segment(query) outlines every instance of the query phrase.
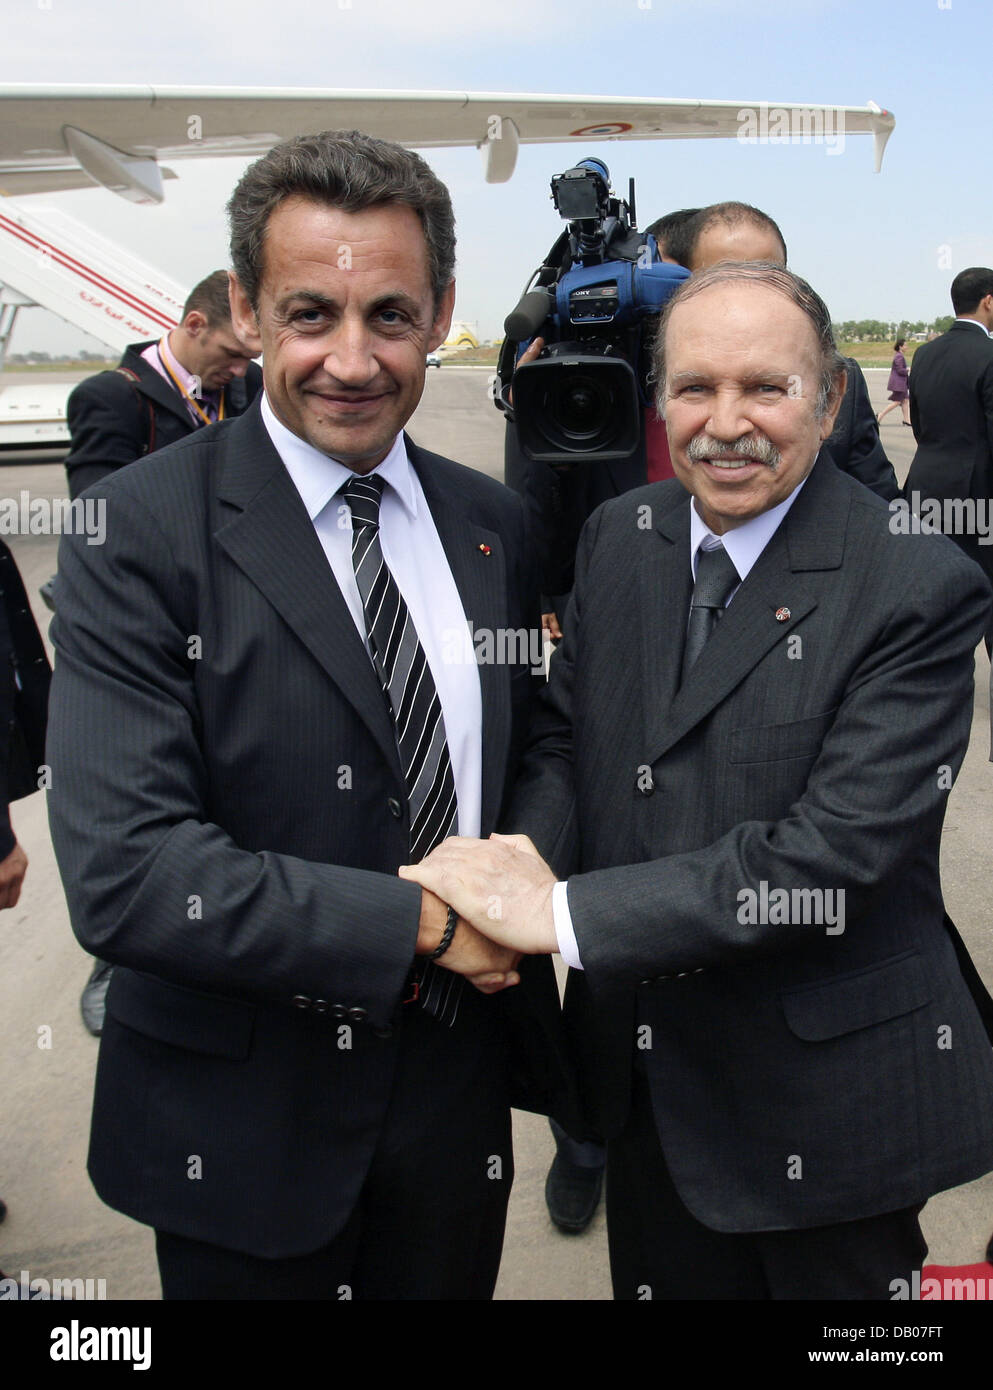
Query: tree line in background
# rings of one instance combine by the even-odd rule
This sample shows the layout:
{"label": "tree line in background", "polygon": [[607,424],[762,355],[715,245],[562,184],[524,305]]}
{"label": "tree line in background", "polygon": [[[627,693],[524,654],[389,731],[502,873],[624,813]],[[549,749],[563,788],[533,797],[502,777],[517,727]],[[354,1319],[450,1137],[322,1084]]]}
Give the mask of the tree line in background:
{"label": "tree line in background", "polygon": [[912,338],[915,334],[925,338],[931,333],[940,334],[948,330],[953,321],[953,316],[942,316],[929,323],[922,321],[883,322],[876,320],[848,321],[831,324],[836,340],[850,342],[871,342],[894,341],[898,338]]}

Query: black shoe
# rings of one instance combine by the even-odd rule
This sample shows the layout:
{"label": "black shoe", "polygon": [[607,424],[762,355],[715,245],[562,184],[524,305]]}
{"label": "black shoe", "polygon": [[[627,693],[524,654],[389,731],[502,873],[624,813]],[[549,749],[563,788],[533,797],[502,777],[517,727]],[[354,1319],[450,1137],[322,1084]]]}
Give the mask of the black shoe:
{"label": "black shoe", "polygon": [[94,1036],[101,1036],[105,1012],[105,1001],[113,966],[96,958],[94,967],[81,995],[80,1005],[83,1022],[88,1031]]}
{"label": "black shoe", "polygon": [[557,1155],[552,1164],[546,1180],[545,1191],[546,1204],[552,1221],[562,1231],[573,1234],[581,1233],[587,1228],[597,1209],[602,1193],[603,1167],[583,1167],[573,1164]]}

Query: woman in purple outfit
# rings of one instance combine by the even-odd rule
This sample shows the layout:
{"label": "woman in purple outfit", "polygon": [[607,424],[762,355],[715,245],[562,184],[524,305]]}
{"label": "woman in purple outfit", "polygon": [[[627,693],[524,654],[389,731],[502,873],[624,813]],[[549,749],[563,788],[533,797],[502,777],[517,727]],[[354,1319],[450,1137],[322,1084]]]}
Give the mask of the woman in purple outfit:
{"label": "woman in purple outfit", "polygon": [[906,339],[898,339],[895,344],[894,355],[887,385],[890,403],[877,415],[877,423],[881,424],[886,415],[899,405],[902,411],[904,425],[910,426],[909,403],[909,390],[908,386],[909,370],[902,351]]}

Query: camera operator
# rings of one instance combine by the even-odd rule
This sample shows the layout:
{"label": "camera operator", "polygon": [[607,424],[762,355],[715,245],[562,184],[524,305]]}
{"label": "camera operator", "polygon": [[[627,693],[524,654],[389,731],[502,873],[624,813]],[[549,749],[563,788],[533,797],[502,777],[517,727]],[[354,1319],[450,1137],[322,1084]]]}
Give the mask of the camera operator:
{"label": "camera operator", "polygon": [[689,253],[694,222],[702,210],[698,208],[678,210],[665,215],[647,226],[644,233],[655,237],[661,261],[688,267]]}
{"label": "camera operator", "polygon": [[[543,625],[554,641],[561,637],[557,619],[570,590],[576,542],[584,520],[598,503],[649,480],[672,477],[664,431],[647,388],[647,351],[654,336],[655,313],[685,278],[684,240],[698,208],[671,213],[640,233],[634,229],[633,187],[628,204],[610,195],[608,170],[594,157],[552,181],[553,199],[570,228],[554,245],[507,324],[508,338],[499,363],[505,404],[518,410],[508,417],[505,447],[505,481],[523,495],[542,574]],[[563,1231],[578,1234],[588,1226],[600,1201],[605,1157],[602,1145],[575,1141],[552,1121],[557,1153],[546,1180],[546,1201],[552,1221]],[[517,343],[531,341],[515,362]],[[510,385],[511,377],[519,389],[516,407]],[[545,457],[530,458],[523,445]]]}

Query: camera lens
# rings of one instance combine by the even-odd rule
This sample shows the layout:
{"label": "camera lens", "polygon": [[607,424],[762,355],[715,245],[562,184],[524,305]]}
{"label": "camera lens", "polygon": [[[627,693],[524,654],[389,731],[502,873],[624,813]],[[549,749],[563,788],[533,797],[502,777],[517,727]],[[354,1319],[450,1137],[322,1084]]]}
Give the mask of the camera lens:
{"label": "camera lens", "polygon": [[549,402],[549,411],[556,427],[570,440],[587,440],[600,433],[607,423],[611,402],[611,392],[588,376],[574,376],[562,385]]}
{"label": "camera lens", "polygon": [[514,378],[514,407],[522,448],[529,458],[550,462],[554,468],[578,461],[626,457],[636,449],[640,437],[641,413],[635,376],[631,366],[622,358],[584,352],[582,344],[554,344],[549,354],[519,369]]}

